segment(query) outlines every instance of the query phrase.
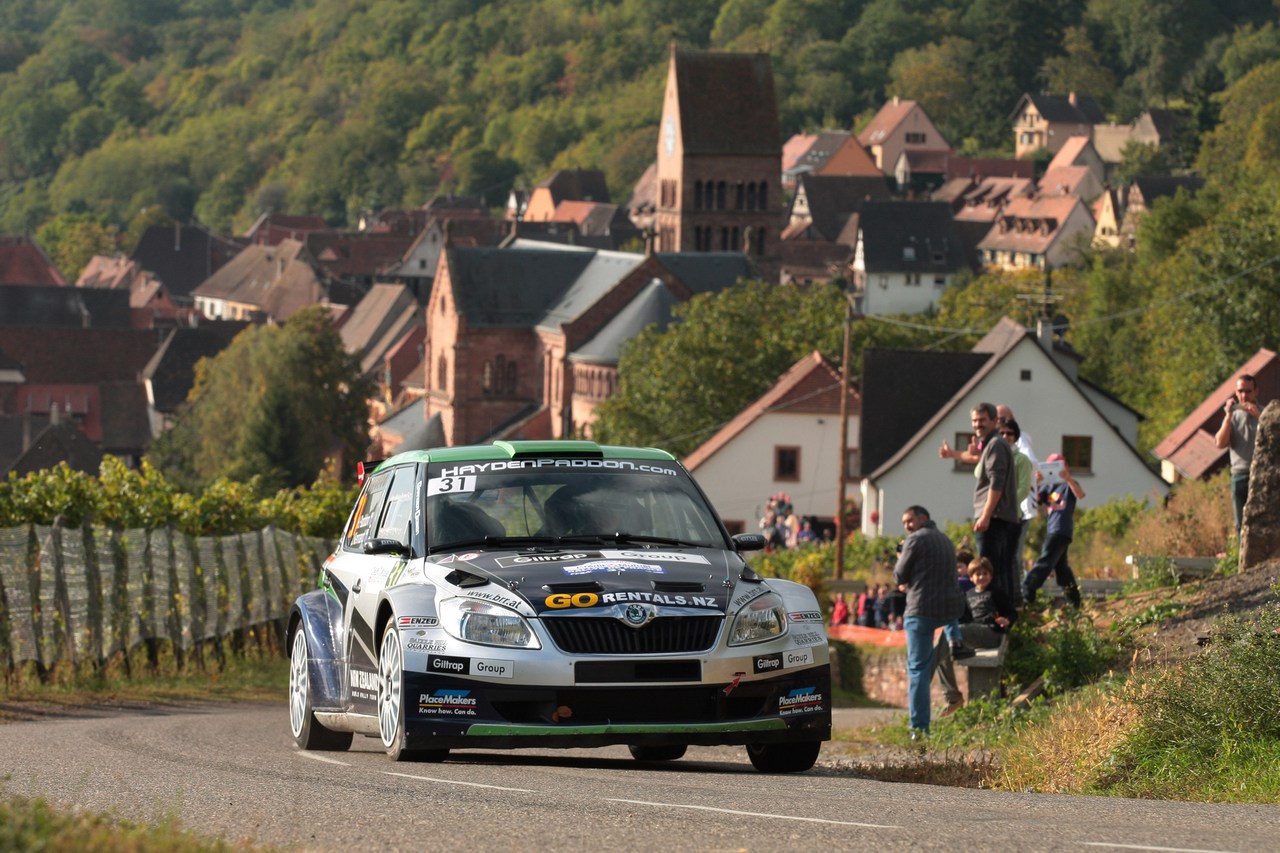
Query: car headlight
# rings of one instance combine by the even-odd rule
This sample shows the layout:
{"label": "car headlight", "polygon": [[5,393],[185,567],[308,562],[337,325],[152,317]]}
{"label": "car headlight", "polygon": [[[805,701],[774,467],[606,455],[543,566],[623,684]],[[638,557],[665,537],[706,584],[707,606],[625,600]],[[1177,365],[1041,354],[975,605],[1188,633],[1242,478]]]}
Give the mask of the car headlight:
{"label": "car headlight", "polygon": [[781,597],[775,593],[767,593],[754,599],[742,608],[735,617],[730,634],[729,645],[742,645],[774,639],[787,632],[787,614]]}
{"label": "car headlight", "polygon": [[532,649],[540,649],[540,643],[528,623],[520,614],[499,605],[465,598],[453,598],[442,603],[440,607],[441,626],[453,637],[467,642],[486,645]]}

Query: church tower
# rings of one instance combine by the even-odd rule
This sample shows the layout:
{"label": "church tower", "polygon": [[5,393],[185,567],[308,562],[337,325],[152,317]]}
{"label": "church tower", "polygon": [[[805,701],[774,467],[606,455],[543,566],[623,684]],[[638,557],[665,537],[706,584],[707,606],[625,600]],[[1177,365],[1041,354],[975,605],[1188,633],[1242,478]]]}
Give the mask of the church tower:
{"label": "church tower", "polygon": [[657,151],[657,200],[655,222],[657,249],[664,252],[743,252],[755,259],[772,254],[786,214],[781,185],[781,132],[769,55],[681,51],[672,44]]}

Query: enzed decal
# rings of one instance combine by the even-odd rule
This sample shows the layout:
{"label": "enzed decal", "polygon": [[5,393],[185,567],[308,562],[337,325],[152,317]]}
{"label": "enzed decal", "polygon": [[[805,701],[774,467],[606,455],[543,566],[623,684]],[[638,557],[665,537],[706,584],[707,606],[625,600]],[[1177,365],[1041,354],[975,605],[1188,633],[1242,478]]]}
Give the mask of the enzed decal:
{"label": "enzed decal", "polygon": [[779,698],[778,712],[780,716],[788,716],[819,712],[823,709],[824,698],[821,693],[815,692],[815,686],[795,688]]}
{"label": "enzed decal", "polygon": [[418,709],[420,713],[441,716],[476,716],[475,708],[477,701],[469,690],[439,689],[430,694],[420,694]]}
{"label": "enzed decal", "polygon": [[570,576],[579,576],[588,574],[609,572],[621,574],[625,572],[642,572],[652,574],[665,574],[665,568],[657,565],[620,560],[601,560],[577,565],[563,567],[563,572]]}
{"label": "enzed decal", "polygon": [[403,616],[398,618],[398,624],[401,629],[432,627],[438,626],[439,621],[437,617],[407,616]]}
{"label": "enzed decal", "polygon": [[789,614],[789,619],[794,622],[815,622],[820,623],[824,621],[821,613],[817,611],[805,611],[803,612],[797,612]]}
{"label": "enzed decal", "polygon": [[669,562],[690,563],[709,565],[710,561],[703,555],[672,552],[623,550],[619,551],[602,550],[601,555],[607,558],[616,559],[629,559],[660,560]]}

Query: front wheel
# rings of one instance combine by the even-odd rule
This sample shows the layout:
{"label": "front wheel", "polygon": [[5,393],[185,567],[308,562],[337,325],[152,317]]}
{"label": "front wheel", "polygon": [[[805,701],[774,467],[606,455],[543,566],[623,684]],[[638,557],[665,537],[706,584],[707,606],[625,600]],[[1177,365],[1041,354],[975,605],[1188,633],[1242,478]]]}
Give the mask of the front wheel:
{"label": "front wheel", "polygon": [[803,742],[750,744],[746,747],[749,759],[757,771],[767,773],[789,773],[802,772],[811,768],[815,763],[821,748],[821,741],[801,741]]}
{"label": "front wheel", "polygon": [[449,750],[408,750],[405,745],[405,706],[403,660],[399,634],[395,619],[390,619],[385,627],[379,652],[377,705],[380,737],[388,756],[394,761],[443,761]]}
{"label": "front wheel", "polygon": [[299,747],[305,750],[342,751],[349,748],[353,739],[352,733],[332,731],[317,721],[314,716],[309,677],[309,649],[304,628],[301,622],[296,628],[291,646],[291,655],[289,689],[289,712],[291,733]]}

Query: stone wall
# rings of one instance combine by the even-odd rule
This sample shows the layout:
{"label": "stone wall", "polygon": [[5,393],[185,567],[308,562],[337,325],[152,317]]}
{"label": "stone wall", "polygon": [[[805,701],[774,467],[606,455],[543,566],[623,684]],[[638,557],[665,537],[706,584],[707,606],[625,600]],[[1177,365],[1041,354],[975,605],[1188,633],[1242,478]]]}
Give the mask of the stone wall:
{"label": "stone wall", "polygon": [[1280,401],[1272,400],[1261,413],[1251,469],[1249,497],[1244,509],[1241,536],[1240,563],[1241,569],[1248,569],[1280,556]]}
{"label": "stone wall", "polygon": [[[862,661],[864,693],[870,698],[893,707],[907,708],[908,703],[907,696],[908,688],[905,661],[905,648],[887,649],[859,646]],[[945,704],[945,698],[935,677],[930,688],[935,710]],[[963,666],[956,666],[956,673],[959,687],[967,696],[968,690],[968,668]]]}

